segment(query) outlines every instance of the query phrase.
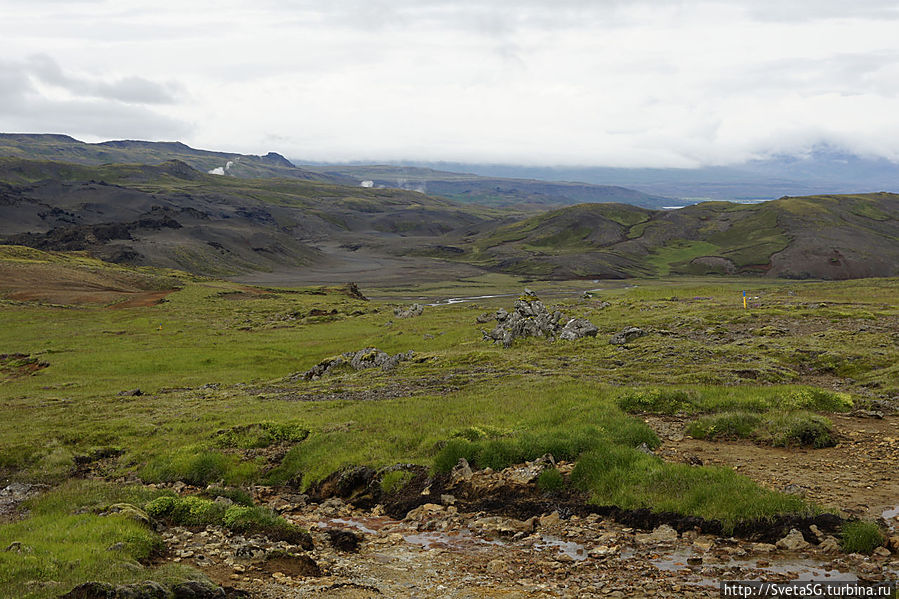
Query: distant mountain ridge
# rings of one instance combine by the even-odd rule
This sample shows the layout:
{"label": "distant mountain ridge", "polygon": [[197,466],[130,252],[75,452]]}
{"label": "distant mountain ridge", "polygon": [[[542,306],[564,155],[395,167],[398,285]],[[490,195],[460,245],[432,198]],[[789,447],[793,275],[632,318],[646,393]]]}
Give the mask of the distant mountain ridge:
{"label": "distant mountain ridge", "polygon": [[202,172],[214,171],[220,174],[243,178],[282,177],[353,184],[352,181],[326,177],[297,167],[282,155],[272,152],[262,156],[194,149],[180,142],[153,142],[134,140],[118,140],[95,143],[86,143],[66,135],[50,134],[20,134],[0,133],[0,155],[35,160],[43,160],[95,166],[113,163],[155,164],[170,160],[179,160]]}
{"label": "distant mountain ridge", "polygon": [[465,172],[442,171],[430,168],[409,167],[388,165],[335,165],[329,166],[303,165],[304,169],[335,178],[350,178],[362,184],[369,184],[373,186],[404,189],[445,197],[463,202],[499,207],[510,206],[527,209],[545,209],[549,207],[585,203],[618,202],[650,208],[659,208],[683,203],[669,197],[649,194],[621,186],[575,183],[562,180],[545,180],[520,178],[486,177]]}
{"label": "distant mountain ridge", "polygon": [[587,202],[620,202],[654,208],[679,203],[672,199],[618,186],[612,186],[518,179],[486,178],[471,174],[387,166],[341,167],[297,166],[283,156],[273,152],[260,156],[194,149],[180,142],[152,142],[132,140],[120,140],[89,144],[65,135],[23,134],[0,134],[0,156],[90,165],[117,164],[156,164],[171,160],[178,160],[202,172],[245,178],[270,178],[283,177],[327,182],[351,186],[361,186],[365,181],[376,187],[395,188],[441,196],[463,202],[489,206],[536,210]]}

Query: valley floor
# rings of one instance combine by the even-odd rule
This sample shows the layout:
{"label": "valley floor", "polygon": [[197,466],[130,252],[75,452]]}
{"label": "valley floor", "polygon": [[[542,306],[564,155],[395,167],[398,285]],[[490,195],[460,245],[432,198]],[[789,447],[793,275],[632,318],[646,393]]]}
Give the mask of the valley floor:
{"label": "valley floor", "polygon": [[[80,256],[0,246],[0,599],[58,597],[86,580],[129,586],[150,580],[171,589],[193,580],[229,587],[228,597],[680,597],[717,595],[719,580],[897,579],[899,482],[899,283],[891,278],[827,283],[748,279],[534,282],[493,274],[454,272],[452,281],[412,279],[398,270],[393,279],[360,278],[379,265],[356,262],[360,281],[382,280],[381,285],[262,288],[158,269],[118,267]],[[594,335],[572,340],[514,339],[508,348],[485,339],[500,313],[545,310],[560,323],[583,318],[595,327]],[[315,549],[309,549],[301,529],[308,529]]]}

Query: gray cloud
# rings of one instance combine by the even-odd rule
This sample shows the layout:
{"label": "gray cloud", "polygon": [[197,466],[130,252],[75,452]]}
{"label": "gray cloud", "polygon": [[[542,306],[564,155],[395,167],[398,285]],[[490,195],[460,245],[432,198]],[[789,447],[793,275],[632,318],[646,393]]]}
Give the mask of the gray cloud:
{"label": "gray cloud", "polygon": [[194,145],[248,152],[276,151],[312,159],[413,159],[633,166],[690,166],[728,163],[777,152],[800,152],[821,141],[899,160],[899,40],[895,34],[899,14],[894,0],[792,2],[787,0],[470,0],[262,0],[252,3],[204,0],[187,3],[164,0],[153,4],[97,2],[60,3],[49,0],[9,0],[15,9],[0,12],[0,39],[5,39],[7,63],[0,65],[0,123],[4,128],[63,131],[93,136],[176,137]]}
{"label": "gray cloud", "polygon": [[[89,137],[169,138],[174,139],[190,133],[190,127],[181,120],[163,115],[144,107],[127,101],[129,91],[144,92],[140,85],[129,89],[128,79],[119,80],[113,84],[98,84],[99,90],[89,85],[82,90],[82,82],[66,77],[53,60],[43,57],[19,62],[0,61],[0,130],[25,132],[36,131],[62,132]],[[63,99],[47,96],[34,84],[33,79],[63,87],[76,96]],[[147,103],[143,94],[132,94],[140,104]],[[115,93],[102,94],[103,86],[111,87]]]}
{"label": "gray cloud", "polygon": [[129,76],[109,82],[93,80],[64,73],[57,62],[45,54],[31,55],[26,62],[29,73],[45,83],[63,88],[75,95],[116,100],[127,103],[150,104],[170,104],[176,102],[180,91],[180,86],[174,84],[164,85],[136,76]]}

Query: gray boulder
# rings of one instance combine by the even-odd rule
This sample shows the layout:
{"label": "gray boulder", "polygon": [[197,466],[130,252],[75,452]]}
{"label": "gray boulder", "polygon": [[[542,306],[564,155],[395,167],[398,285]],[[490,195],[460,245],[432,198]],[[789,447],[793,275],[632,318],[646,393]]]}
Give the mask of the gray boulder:
{"label": "gray boulder", "polygon": [[598,329],[594,324],[587,320],[582,318],[575,318],[568,321],[563,328],[559,336],[560,339],[569,340],[575,340],[587,336],[594,337],[598,334]]}
{"label": "gray boulder", "polygon": [[420,316],[423,312],[424,306],[418,303],[413,303],[411,306],[405,309],[397,307],[398,308],[394,308],[394,313],[396,317],[403,318],[410,318]]}

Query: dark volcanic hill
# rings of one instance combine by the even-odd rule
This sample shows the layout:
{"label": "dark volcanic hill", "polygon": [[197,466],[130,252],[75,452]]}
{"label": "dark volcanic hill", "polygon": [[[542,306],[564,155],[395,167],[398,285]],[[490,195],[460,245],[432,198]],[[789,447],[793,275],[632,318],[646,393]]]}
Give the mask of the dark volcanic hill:
{"label": "dark volcanic hill", "polygon": [[460,206],[450,201],[402,190],[368,189],[293,179],[244,179],[204,174],[177,160],[157,165],[109,165],[93,167],[50,162],[0,158],[0,239],[4,243],[61,251],[84,250],[109,261],[178,268],[204,274],[225,275],[318,265],[335,252],[387,255],[441,240],[456,241],[467,235],[475,235],[510,218],[485,209]]}
{"label": "dark volcanic hill", "polygon": [[[388,266],[397,281],[428,275],[446,278],[483,269],[546,278],[620,278],[642,276],[736,274],[835,279],[899,275],[899,195],[886,193],[788,198],[754,205],[708,202],[674,210],[655,210],[619,203],[587,203],[538,213],[493,209],[399,189],[350,186],[292,178],[244,178],[209,175],[177,160],[156,164],[111,164],[95,166],[0,157],[0,242],[47,250],[84,251],[109,261],[177,268],[203,274],[248,278],[246,273],[305,273],[302,280],[384,280]],[[253,281],[295,281],[300,278],[254,276]]]}
{"label": "dark volcanic hill", "polygon": [[460,258],[488,268],[554,278],[648,276],[674,274],[760,274],[777,277],[838,279],[899,275],[899,194],[878,193],[874,194],[788,198],[752,205],[721,202],[708,202],[670,211],[654,211],[616,204],[581,205],[545,213],[500,227],[475,241]]}

